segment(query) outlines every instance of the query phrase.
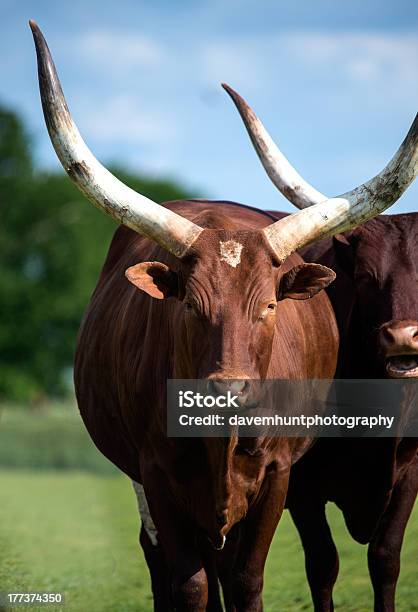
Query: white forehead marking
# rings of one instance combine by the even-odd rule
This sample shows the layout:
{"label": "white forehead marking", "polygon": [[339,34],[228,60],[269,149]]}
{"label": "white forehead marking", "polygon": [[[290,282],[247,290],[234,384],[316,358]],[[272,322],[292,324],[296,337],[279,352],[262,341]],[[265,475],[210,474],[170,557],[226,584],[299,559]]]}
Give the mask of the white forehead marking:
{"label": "white forehead marking", "polygon": [[220,242],[221,261],[225,261],[229,266],[236,268],[241,260],[241,254],[243,247],[243,245],[233,240],[230,240],[225,242]]}

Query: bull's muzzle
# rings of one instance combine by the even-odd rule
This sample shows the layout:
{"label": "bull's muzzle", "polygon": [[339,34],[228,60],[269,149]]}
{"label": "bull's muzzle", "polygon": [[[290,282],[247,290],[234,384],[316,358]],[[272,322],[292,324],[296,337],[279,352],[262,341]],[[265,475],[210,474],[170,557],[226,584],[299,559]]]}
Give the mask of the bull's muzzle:
{"label": "bull's muzzle", "polygon": [[246,376],[241,375],[232,377],[227,375],[225,377],[221,374],[217,373],[217,375],[209,376],[207,384],[207,392],[212,395],[217,396],[231,396],[236,397],[236,401],[241,409],[252,408],[257,406],[259,402],[259,385],[256,385],[257,381],[252,381]]}
{"label": "bull's muzzle", "polygon": [[380,328],[378,335],[378,343],[379,351],[385,361],[386,372],[389,377],[394,378],[409,378],[418,377],[418,321],[412,320],[406,320],[404,321],[392,321],[385,324]]}

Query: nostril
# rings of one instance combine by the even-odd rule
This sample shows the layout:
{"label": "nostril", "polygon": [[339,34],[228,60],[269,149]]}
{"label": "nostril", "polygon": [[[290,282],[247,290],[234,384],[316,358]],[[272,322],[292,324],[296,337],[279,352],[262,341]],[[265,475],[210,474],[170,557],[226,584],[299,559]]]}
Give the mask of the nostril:
{"label": "nostril", "polygon": [[207,393],[210,394],[215,394],[216,390],[217,390],[216,383],[214,380],[208,380],[207,385]]}
{"label": "nostril", "polygon": [[242,393],[248,389],[249,385],[248,381],[242,380],[244,381],[234,381],[230,386],[231,391],[234,392],[238,393]]}
{"label": "nostril", "polygon": [[229,386],[228,382],[221,380],[214,380],[213,383],[213,391],[217,393],[222,394],[227,390]]}
{"label": "nostril", "polygon": [[392,344],[395,340],[393,332],[390,328],[386,327],[385,327],[381,329],[380,333],[380,337],[382,344]]}

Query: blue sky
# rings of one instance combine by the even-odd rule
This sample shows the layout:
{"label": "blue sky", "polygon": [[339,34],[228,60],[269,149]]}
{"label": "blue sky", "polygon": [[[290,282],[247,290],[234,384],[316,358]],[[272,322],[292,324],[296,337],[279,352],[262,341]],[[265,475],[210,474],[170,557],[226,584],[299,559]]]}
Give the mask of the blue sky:
{"label": "blue sky", "polygon": [[[103,163],[122,162],[135,170],[155,176],[174,176],[203,196],[229,199],[267,208],[290,210],[290,206],[271,184],[258,161],[231,101],[219,86],[224,80],[246,97],[284,153],[306,179],[326,195],[335,196],[370,178],[386,164],[404,137],[418,109],[418,3],[413,0],[351,0],[345,3],[328,0],[282,2],[278,0],[183,0],[57,1],[0,0],[0,102],[20,111],[28,124],[39,166],[59,168],[46,133],[40,108],[33,43],[27,22],[30,17],[36,20],[46,36],[58,69],[69,106],[85,140]],[[391,212],[418,210],[418,182],[408,190]]]}

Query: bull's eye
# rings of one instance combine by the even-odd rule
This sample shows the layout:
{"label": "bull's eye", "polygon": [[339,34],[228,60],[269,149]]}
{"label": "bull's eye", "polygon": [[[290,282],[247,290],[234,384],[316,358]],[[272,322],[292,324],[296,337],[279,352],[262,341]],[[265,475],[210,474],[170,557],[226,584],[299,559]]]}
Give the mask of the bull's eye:
{"label": "bull's eye", "polygon": [[258,318],[259,321],[265,320],[267,316],[272,315],[275,313],[276,309],[276,305],[275,301],[263,306],[263,307],[259,314],[257,318]]}
{"label": "bull's eye", "polygon": [[187,314],[192,315],[196,317],[200,317],[200,313],[198,308],[196,304],[194,302],[190,301],[185,301],[184,303]]}

